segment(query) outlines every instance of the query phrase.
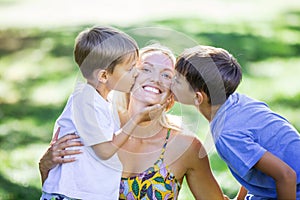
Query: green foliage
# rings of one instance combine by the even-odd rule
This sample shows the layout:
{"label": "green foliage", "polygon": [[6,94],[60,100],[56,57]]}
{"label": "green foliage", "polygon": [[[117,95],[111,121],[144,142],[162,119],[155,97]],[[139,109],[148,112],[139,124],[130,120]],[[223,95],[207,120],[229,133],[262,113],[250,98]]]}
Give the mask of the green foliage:
{"label": "green foliage", "polygon": [[[87,26],[63,27],[49,30],[36,28],[20,29],[9,29],[0,31],[0,55],[1,59],[0,66],[0,156],[2,164],[0,166],[0,200],[25,199],[38,199],[41,191],[37,166],[38,160],[46,149],[52,135],[52,128],[55,120],[62,110],[68,96],[73,88],[78,71],[72,56],[75,36]],[[175,30],[189,37],[196,43],[221,47],[229,50],[242,64],[245,76],[242,84],[239,90],[261,100],[265,100],[271,108],[288,118],[299,130],[300,119],[298,115],[300,108],[300,81],[298,77],[300,60],[296,57],[300,56],[300,30],[299,26],[300,12],[296,10],[287,12],[278,17],[275,23],[262,22],[228,23],[218,24],[195,18],[188,18],[168,19],[143,23],[120,28],[131,33],[141,46],[145,46],[154,35],[140,35],[132,30],[138,27],[155,26]],[[212,169],[223,189],[229,196],[233,197],[237,191],[238,185],[231,176],[226,166],[213,151],[210,156]],[[197,133],[201,139],[205,139],[205,134],[207,130],[207,122],[189,107],[182,107],[176,104],[171,113],[176,114],[184,113],[184,121],[197,122]],[[170,44],[172,36],[167,34],[159,36],[159,41],[164,44],[179,48],[173,50],[178,54],[186,44],[181,44],[179,39],[176,44]],[[180,196],[184,199],[190,199],[191,197],[184,182]]]}

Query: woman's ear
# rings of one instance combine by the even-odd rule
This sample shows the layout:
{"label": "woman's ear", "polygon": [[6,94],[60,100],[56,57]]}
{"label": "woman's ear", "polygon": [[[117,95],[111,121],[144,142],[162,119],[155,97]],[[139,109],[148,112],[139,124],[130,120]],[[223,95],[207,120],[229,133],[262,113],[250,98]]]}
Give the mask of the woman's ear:
{"label": "woman's ear", "polygon": [[96,76],[98,81],[102,83],[106,83],[108,79],[108,74],[106,70],[100,70],[98,71]]}
{"label": "woman's ear", "polygon": [[198,106],[203,102],[204,97],[202,92],[195,92],[194,103],[197,107]]}
{"label": "woman's ear", "polygon": [[168,98],[167,100],[166,111],[170,110],[174,105],[175,103],[174,95],[172,93]]}

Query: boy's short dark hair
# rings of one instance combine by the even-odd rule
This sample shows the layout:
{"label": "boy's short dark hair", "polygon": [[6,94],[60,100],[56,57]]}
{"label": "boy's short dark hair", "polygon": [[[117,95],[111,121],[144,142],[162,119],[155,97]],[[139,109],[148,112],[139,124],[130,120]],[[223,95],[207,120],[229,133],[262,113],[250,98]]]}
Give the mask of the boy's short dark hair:
{"label": "boy's short dark hair", "polygon": [[214,105],[223,104],[226,100],[237,88],[241,81],[242,77],[242,73],[240,65],[234,57],[227,51],[221,48],[217,48],[209,46],[202,46],[200,45],[186,50],[177,58],[177,61],[175,67],[176,71],[177,71],[185,77],[194,91],[201,91],[205,92],[208,96],[210,100],[209,104]]}
{"label": "boy's short dark hair", "polygon": [[86,78],[90,78],[95,69],[106,69],[109,73],[113,73],[114,69],[117,64],[122,63],[126,59],[136,59],[138,56],[138,46],[134,39],[133,39],[128,35],[116,29],[109,27],[96,26],[86,30],[82,31],[77,37],[75,41],[74,54],[75,60],[79,67],[84,77]]}

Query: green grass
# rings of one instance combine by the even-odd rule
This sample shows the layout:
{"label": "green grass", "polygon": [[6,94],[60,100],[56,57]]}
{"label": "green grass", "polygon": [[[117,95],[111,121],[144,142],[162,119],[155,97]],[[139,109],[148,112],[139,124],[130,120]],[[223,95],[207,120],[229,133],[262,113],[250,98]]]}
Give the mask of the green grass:
{"label": "green grass", "polygon": [[[0,138],[0,200],[25,199],[38,199],[40,195],[40,182],[37,162],[46,149],[51,138],[54,121],[60,113],[77,79],[78,70],[74,63],[72,55],[74,39],[78,32],[87,26],[79,26],[77,27],[62,27],[49,30],[35,28],[21,29],[8,29],[0,31]],[[265,22],[233,23],[215,23],[195,18],[188,18],[168,19],[143,23],[119,28],[128,32],[143,46],[153,39],[171,47],[177,55],[182,49],[198,43],[222,47],[232,52],[243,66],[244,76],[243,82],[238,90],[253,97],[267,102],[271,108],[287,118],[300,130],[300,119],[299,115],[300,107],[300,79],[298,78],[300,61],[300,29],[296,21],[300,19],[299,11],[287,11],[284,15],[278,16],[277,21],[272,24]],[[209,142],[208,123],[191,107],[185,107],[177,103],[170,113],[183,115],[183,120],[188,127],[197,127],[196,133],[206,146],[209,153],[212,170],[225,193],[231,197],[235,195],[238,189],[238,185],[231,176],[225,164],[220,159]],[[158,34],[154,31],[135,30],[136,27],[158,26],[167,30],[158,29]],[[191,195],[187,189],[185,182],[180,195],[181,199],[192,199]]]}

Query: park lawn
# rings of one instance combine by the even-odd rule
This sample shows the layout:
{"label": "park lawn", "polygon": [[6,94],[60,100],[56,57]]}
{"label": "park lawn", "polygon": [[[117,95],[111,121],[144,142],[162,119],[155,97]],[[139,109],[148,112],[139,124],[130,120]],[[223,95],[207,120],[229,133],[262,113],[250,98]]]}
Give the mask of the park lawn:
{"label": "park lawn", "polygon": [[[38,172],[38,161],[47,147],[52,135],[52,129],[55,119],[59,116],[70,93],[78,77],[78,70],[72,58],[73,45],[75,36],[86,26],[78,26],[74,27],[62,27],[49,30],[36,28],[1,30],[0,35],[1,48],[0,77],[0,154],[1,161],[0,168],[0,200],[17,199],[38,199],[40,195],[40,180]],[[300,130],[300,118],[298,114],[300,110],[300,79],[298,79],[300,59],[299,29],[289,24],[279,20],[276,24],[235,23],[217,24],[194,18],[188,19],[178,18],[144,23],[126,27],[120,27],[123,31],[128,31],[138,42],[140,46],[146,45],[150,38],[154,38],[161,43],[172,47],[177,55],[186,45],[201,44],[217,46],[227,49],[235,55],[243,67],[244,75],[243,81],[238,91],[267,102],[270,107],[287,118]],[[213,146],[209,141],[208,124],[192,107],[177,104],[169,113],[183,116],[183,120],[189,127],[198,127],[195,133],[205,144],[208,151],[212,169],[224,192],[232,198],[238,190],[238,185],[232,177],[226,166],[216,153]],[[154,32],[136,31],[135,27],[155,26],[161,28],[156,28],[161,35],[155,35]],[[192,199],[191,195],[187,189],[185,182],[179,199]],[[297,12],[294,17],[300,18]],[[181,42],[177,38],[184,38]]]}

